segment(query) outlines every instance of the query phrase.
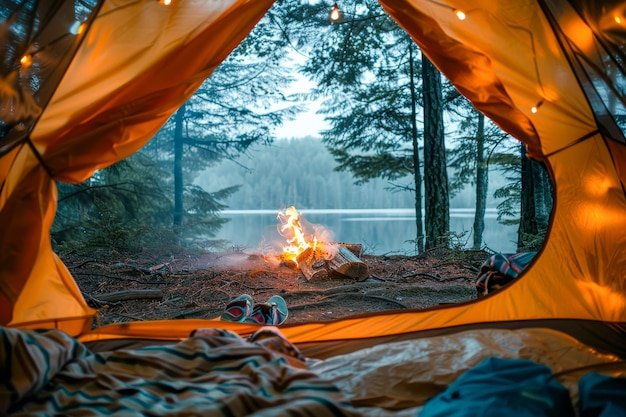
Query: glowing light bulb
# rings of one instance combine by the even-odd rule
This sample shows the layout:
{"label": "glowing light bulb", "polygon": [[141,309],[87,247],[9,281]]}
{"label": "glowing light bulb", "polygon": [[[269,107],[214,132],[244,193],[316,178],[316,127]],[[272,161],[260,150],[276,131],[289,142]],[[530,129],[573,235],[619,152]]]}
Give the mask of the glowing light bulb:
{"label": "glowing light bulb", "polygon": [[533,113],[537,113],[539,108],[541,107],[544,102],[544,101],[542,98],[535,106],[531,107],[531,112]]}
{"label": "glowing light bulb", "polygon": [[159,3],[167,6],[171,5],[172,1],[173,0],[159,0]]}
{"label": "glowing light bulb", "polygon": [[466,15],[463,11],[456,9],[458,10],[454,10],[454,14],[456,15],[459,20],[464,20],[466,19]]}
{"label": "glowing light bulb", "polygon": [[74,35],[78,35],[83,33],[85,29],[86,25],[84,22],[75,21],[70,27],[70,33]]}
{"label": "glowing light bulb", "polygon": [[32,56],[29,54],[27,54],[21,57],[20,62],[21,63],[23,67],[27,68],[28,67],[32,64]]}
{"label": "glowing light bulb", "polygon": [[332,22],[335,22],[339,20],[341,16],[340,13],[337,3],[335,3],[331,10],[329,17]]}
{"label": "glowing light bulb", "polygon": [[622,20],[619,16],[615,16],[614,19],[615,22],[619,24],[623,23],[622,22]]}

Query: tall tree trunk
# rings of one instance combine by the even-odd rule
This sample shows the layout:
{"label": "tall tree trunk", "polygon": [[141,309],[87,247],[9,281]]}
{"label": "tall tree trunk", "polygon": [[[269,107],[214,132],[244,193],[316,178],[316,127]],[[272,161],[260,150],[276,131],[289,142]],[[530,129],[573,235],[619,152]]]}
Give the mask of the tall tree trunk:
{"label": "tall tree trunk", "polygon": [[537,228],[539,232],[547,230],[549,223],[549,219],[552,208],[552,192],[550,178],[545,168],[539,163],[535,161],[532,161],[533,172],[534,196]]}
{"label": "tall tree trunk", "polygon": [[424,109],[424,163],[425,211],[426,249],[437,247],[448,247],[449,221],[449,198],[447,166],[443,119],[443,112],[441,82],[441,75],[431,62],[422,54],[422,70]]}
{"label": "tall tree trunk", "polygon": [[486,210],[488,182],[488,168],[484,150],[485,146],[485,134],[484,130],[485,122],[485,116],[481,113],[478,114],[478,125],[476,137],[477,148],[476,167],[476,191],[475,212],[473,228],[474,229],[473,240],[473,249],[480,249],[483,242],[483,236],[485,224],[484,221]]}
{"label": "tall tree trunk", "polygon": [[526,241],[532,236],[537,235],[538,229],[536,218],[536,214],[533,167],[534,162],[527,157],[527,150],[525,144],[520,144],[521,156],[521,183],[522,187],[521,191],[520,208],[520,222],[518,230],[518,234],[517,251],[524,251],[527,245]]}
{"label": "tall tree trunk", "polygon": [[415,82],[415,75],[413,55],[414,47],[410,44],[409,49],[410,81],[411,99],[411,113],[412,127],[411,131],[413,150],[413,170],[415,189],[415,198],[416,236],[416,240],[417,250],[419,254],[424,253],[424,239],[422,213],[422,178],[420,169],[419,146],[418,139],[417,116],[417,94]]}
{"label": "tall tree trunk", "polygon": [[174,230],[177,235],[180,235],[183,218],[183,168],[182,164],[183,148],[183,127],[185,111],[185,104],[183,104],[175,114],[174,147],[174,203],[173,224]]}

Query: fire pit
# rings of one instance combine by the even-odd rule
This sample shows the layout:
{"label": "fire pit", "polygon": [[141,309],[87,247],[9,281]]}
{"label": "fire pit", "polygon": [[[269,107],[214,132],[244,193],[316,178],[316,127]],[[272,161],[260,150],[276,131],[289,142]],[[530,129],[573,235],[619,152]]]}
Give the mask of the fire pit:
{"label": "fire pit", "polygon": [[350,244],[328,241],[329,233],[319,225],[310,225],[295,208],[292,206],[278,213],[278,219],[280,223],[278,230],[281,236],[286,237],[287,243],[279,256],[283,262],[290,262],[300,269],[307,280],[312,281],[331,279],[336,276],[353,278],[359,281],[365,280],[369,275],[369,267],[360,259],[362,247],[360,244]]}

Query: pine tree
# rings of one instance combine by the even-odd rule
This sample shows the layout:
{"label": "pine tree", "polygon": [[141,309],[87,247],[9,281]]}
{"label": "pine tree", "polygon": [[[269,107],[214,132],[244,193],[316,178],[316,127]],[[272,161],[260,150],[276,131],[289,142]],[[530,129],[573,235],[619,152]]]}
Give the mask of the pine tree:
{"label": "pine tree", "polygon": [[[212,237],[225,220],[219,217],[219,212],[226,207],[222,202],[239,189],[235,185],[210,193],[193,184],[193,180],[201,171],[223,159],[234,159],[255,143],[272,143],[272,129],[295,115],[298,106],[289,104],[280,87],[288,86],[294,77],[288,71],[285,40],[279,23],[286,18],[279,7],[273,7],[248,36],[211,75],[197,92],[178,110],[155,136],[135,157],[99,172],[89,181],[74,188],[68,185],[61,186],[60,215],[53,231],[59,240],[72,229],[79,230],[79,225],[89,223],[96,232],[114,224],[129,243],[157,241],[156,239],[140,238],[141,233],[158,229],[160,234],[168,227],[170,240],[177,245],[192,238]],[[138,160],[147,160],[153,171],[143,172],[144,178],[136,177],[135,167]],[[138,216],[140,212],[150,211],[146,207],[158,207],[158,216]],[[82,207],[80,216],[70,215],[71,208]],[[278,101],[288,103],[279,109],[273,105]],[[100,208],[95,210],[87,206],[101,203]]]}
{"label": "pine tree", "polygon": [[[417,49],[409,36],[385,13],[377,2],[370,0],[355,2],[343,2],[342,19],[336,23],[328,22],[328,9],[310,8],[311,18],[319,23],[317,31],[307,34],[307,41],[299,42],[310,56],[301,69],[317,86],[312,95],[323,100],[321,110],[332,129],[322,132],[322,139],[337,163],[336,170],[351,172],[357,184],[364,184],[375,178],[382,178],[391,182],[400,181],[408,184],[393,184],[404,190],[421,191],[421,182],[417,187],[414,181],[421,181],[419,150],[418,140],[421,136],[416,123],[421,103],[419,71],[414,71],[421,66],[416,53],[411,56],[406,52],[411,48]],[[421,197],[418,192],[415,199],[418,231],[416,244],[422,252]]]}
{"label": "pine tree", "polygon": [[424,172],[426,241],[425,248],[429,249],[437,247],[448,247],[449,221],[449,206],[448,183],[446,149],[444,139],[443,108],[443,102],[441,82],[441,75],[427,57],[422,57],[422,73],[423,85],[422,92],[424,99]]}

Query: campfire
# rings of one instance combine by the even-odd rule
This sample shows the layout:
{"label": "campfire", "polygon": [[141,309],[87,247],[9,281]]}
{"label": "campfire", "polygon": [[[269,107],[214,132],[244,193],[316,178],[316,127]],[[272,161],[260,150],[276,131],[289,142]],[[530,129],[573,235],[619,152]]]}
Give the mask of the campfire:
{"label": "campfire", "polygon": [[360,281],[366,279],[370,273],[367,266],[360,258],[362,248],[360,244],[349,244],[330,241],[330,233],[321,226],[310,224],[293,206],[279,212],[277,217],[280,223],[278,230],[279,234],[286,239],[287,243],[279,256],[282,261],[292,263],[299,268],[308,281],[330,279],[338,275],[353,278]]}

